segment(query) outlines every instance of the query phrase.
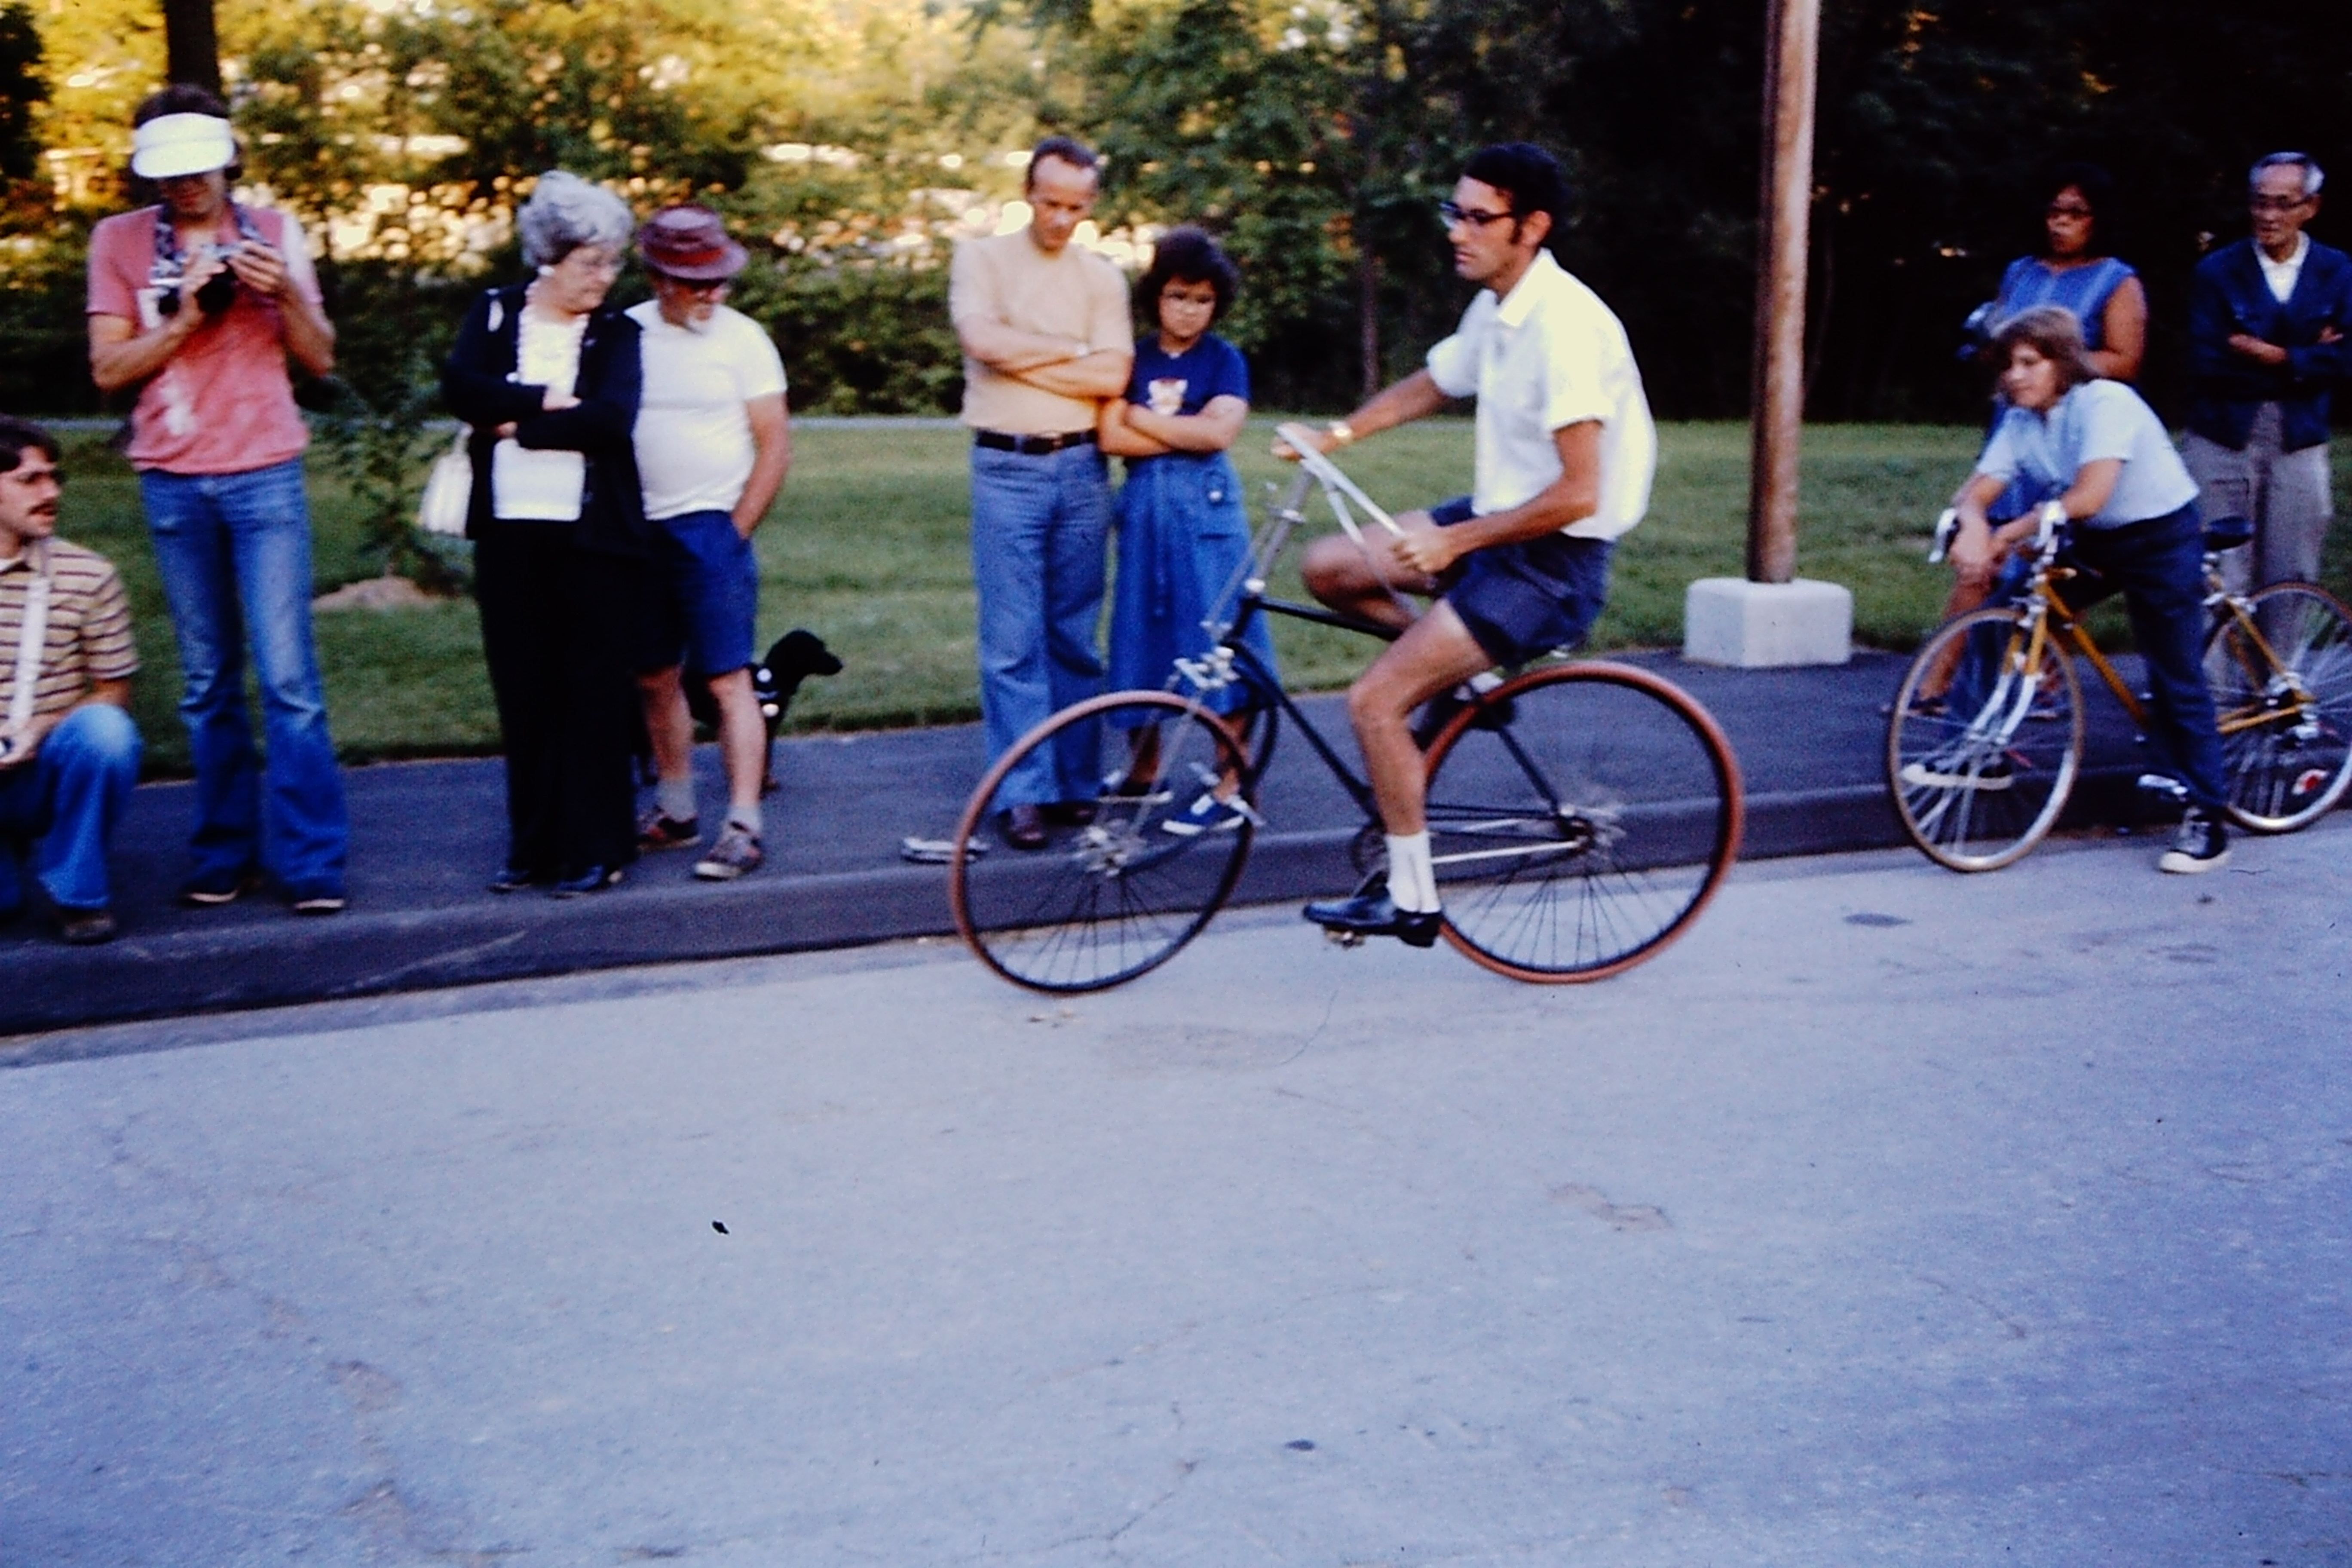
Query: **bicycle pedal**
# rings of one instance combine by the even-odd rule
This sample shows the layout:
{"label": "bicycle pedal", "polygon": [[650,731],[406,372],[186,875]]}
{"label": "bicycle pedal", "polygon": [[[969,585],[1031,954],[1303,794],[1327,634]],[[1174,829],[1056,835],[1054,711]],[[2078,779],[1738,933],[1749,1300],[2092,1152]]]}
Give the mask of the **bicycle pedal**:
{"label": "bicycle pedal", "polygon": [[2142,792],[2184,803],[2189,797],[2188,788],[2178,780],[2168,775],[2151,773],[2139,774],[2136,786]]}
{"label": "bicycle pedal", "polygon": [[1324,927],[1322,931],[1327,940],[1334,945],[1346,949],[1352,949],[1363,945],[1365,938],[1362,932],[1334,927]]}

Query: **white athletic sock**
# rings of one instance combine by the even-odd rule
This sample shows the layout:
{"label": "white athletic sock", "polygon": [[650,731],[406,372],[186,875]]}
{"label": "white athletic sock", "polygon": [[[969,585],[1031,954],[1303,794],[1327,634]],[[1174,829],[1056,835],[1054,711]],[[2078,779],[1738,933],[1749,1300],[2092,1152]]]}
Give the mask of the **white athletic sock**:
{"label": "white athletic sock", "polygon": [[658,781],[656,792],[658,807],[664,815],[677,822],[690,822],[696,819],[698,811],[694,781],[690,773],[676,778],[663,777]]}
{"label": "white athletic sock", "polygon": [[1473,676],[1466,683],[1470,692],[1475,695],[1482,695],[1495,689],[1503,684],[1504,679],[1498,672],[1488,670]]}
{"label": "white athletic sock", "polygon": [[1434,878],[1430,838],[1426,830],[1409,836],[1385,836],[1389,859],[1388,886],[1392,903],[1400,910],[1417,913],[1436,912],[1441,907]]}
{"label": "white athletic sock", "polygon": [[762,811],[758,802],[746,805],[730,805],[727,814],[727,821],[731,825],[740,826],[756,837],[762,833]]}

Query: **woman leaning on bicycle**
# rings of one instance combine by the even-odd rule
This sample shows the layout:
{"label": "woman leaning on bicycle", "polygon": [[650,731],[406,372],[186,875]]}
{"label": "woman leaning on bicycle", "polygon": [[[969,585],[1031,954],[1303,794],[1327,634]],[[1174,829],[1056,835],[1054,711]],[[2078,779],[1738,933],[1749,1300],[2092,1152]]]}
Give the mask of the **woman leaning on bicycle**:
{"label": "woman leaning on bicycle", "polygon": [[[2067,582],[2063,597],[2076,610],[2121,591],[2152,692],[2151,736],[2187,790],[2189,804],[2174,847],[2158,862],[2168,873],[2216,870],[2227,861],[2223,753],[2200,653],[2205,626],[2202,531],[2194,485],[2157,416],[2130,386],[2098,377],[2087,358],[2080,324],[2063,307],[2039,307],[2021,313],[2000,328],[1992,347],[2007,406],[1956,503],[1960,528],[1948,553],[1958,577],[1954,601],[2014,593],[2045,513],[2053,508],[2071,531],[2063,559],[2084,574]],[[2016,518],[1996,523],[1987,513],[2017,479],[2038,502]]]}

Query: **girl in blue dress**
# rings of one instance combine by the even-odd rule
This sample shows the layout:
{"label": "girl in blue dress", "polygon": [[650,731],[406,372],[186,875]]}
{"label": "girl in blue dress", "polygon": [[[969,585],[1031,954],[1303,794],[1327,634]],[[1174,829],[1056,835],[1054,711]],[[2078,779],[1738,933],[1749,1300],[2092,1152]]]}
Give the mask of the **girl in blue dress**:
{"label": "girl in blue dress", "polygon": [[[1162,237],[1137,294],[1159,326],[1139,339],[1127,397],[1105,405],[1097,429],[1102,451],[1126,459],[1126,477],[1117,502],[1118,556],[1109,645],[1109,686],[1113,689],[1165,688],[1179,658],[1198,658],[1214,641],[1205,623],[1231,620],[1250,552],[1250,530],[1241,483],[1227,454],[1246,419],[1249,395],[1248,368],[1237,348],[1209,330],[1230,305],[1240,282],[1236,268],[1206,233],[1187,226]],[[1171,833],[1236,827],[1247,814],[1227,779],[1166,826]],[[1248,702],[1248,691],[1237,685],[1205,696],[1203,705],[1228,718]],[[1243,641],[1272,672],[1274,653],[1265,621],[1255,621]],[[1139,766],[1148,762],[1156,730],[1139,730],[1134,739]]]}

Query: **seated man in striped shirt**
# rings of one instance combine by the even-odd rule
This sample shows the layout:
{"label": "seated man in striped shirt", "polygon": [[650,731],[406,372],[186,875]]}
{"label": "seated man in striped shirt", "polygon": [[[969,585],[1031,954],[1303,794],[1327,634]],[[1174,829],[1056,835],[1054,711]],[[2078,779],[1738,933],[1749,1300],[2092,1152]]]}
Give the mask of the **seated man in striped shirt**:
{"label": "seated man in striped shirt", "polygon": [[107,865],[108,847],[137,775],[142,742],[127,710],[131,678],[138,667],[127,597],[113,565],[95,552],[54,537],[60,486],[58,445],[45,429],[20,419],[0,415],[0,921],[15,916],[23,903],[21,849],[55,910],[59,935],[69,944],[97,943],[114,937]]}

